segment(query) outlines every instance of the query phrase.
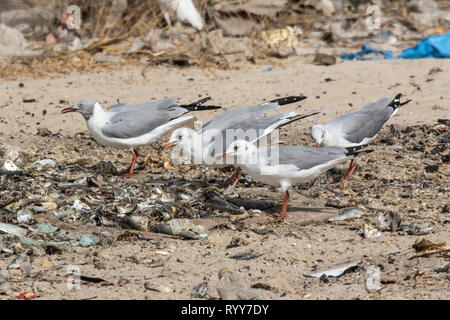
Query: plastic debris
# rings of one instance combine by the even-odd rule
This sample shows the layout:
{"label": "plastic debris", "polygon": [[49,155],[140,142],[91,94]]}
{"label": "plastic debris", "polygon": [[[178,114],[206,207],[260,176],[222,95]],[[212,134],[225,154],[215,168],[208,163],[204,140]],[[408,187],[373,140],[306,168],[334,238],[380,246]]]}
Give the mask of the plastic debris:
{"label": "plastic debris", "polygon": [[377,229],[369,224],[365,223],[363,226],[363,230],[364,236],[366,239],[373,239],[381,236],[382,234],[382,232]]}
{"label": "plastic debris", "polygon": [[203,282],[193,288],[191,292],[191,297],[196,298],[203,298],[206,294],[208,290],[208,282]]}
{"label": "plastic debris", "polygon": [[322,271],[315,273],[309,274],[305,274],[305,276],[309,277],[320,278],[323,276],[321,275],[326,275],[328,277],[338,277],[342,275],[347,271],[355,269],[362,261],[363,260],[358,260],[353,262],[344,264]]}
{"label": "plastic debris", "polygon": [[381,271],[379,267],[374,265],[370,265],[372,266],[367,267],[366,274],[366,290],[370,293],[374,292],[379,291],[383,288],[381,284]]}
{"label": "plastic debris", "polygon": [[364,44],[362,48],[359,52],[353,53],[347,53],[343,52],[340,57],[344,60],[354,60],[352,59],[361,60],[376,60],[382,58],[388,59],[392,59],[393,58],[392,51],[390,50],[377,50],[373,49],[370,45],[366,44]]}
{"label": "plastic debris", "polygon": [[344,209],[339,215],[332,217],[331,217],[327,220],[331,222],[338,221],[342,221],[349,220],[357,218],[359,218],[364,215],[364,212],[361,210],[354,208],[346,208],[348,209]]}
{"label": "plastic debris", "polygon": [[434,35],[426,38],[419,41],[416,46],[412,48],[406,49],[397,57],[400,58],[406,59],[429,58],[450,58],[450,33],[440,35]]}
{"label": "plastic debris", "polygon": [[278,48],[282,46],[294,47],[298,44],[297,33],[292,27],[288,26],[284,28],[262,31],[261,37],[268,48]]}

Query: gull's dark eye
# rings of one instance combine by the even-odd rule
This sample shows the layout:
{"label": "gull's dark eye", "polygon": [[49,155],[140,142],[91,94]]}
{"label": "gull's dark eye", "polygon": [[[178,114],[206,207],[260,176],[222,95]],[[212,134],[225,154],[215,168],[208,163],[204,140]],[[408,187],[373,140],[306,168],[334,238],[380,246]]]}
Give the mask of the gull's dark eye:
{"label": "gull's dark eye", "polygon": [[178,137],[180,141],[181,141],[183,137],[181,136],[183,135],[179,135]]}
{"label": "gull's dark eye", "polygon": [[234,151],[238,151],[238,146],[236,146],[238,145],[234,146]]}

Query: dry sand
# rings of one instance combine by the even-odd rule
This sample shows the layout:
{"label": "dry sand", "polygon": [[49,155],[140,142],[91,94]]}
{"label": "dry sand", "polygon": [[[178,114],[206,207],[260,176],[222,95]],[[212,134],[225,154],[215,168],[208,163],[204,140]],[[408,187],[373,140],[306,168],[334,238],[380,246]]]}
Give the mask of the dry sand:
{"label": "dry sand", "polygon": [[[305,64],[295,57],[280,61],[268,72],[269,65],[243,65],[237,70],[226,71],[195,68],[179,69],[158,66],[147,70],[144,79],[138,67],[127,67],[122,70],[83,75],[74,74],[56,79],[23,79],[19,81],[0,82],[0,150],[14,144],[27,153],[44,154],[62,164],[84,155],[92,157],[93,161],[107,160],[118,161],[118,166],[125,169],[131,156],[127,151],[99,147],[94,141],[75,134],[87,131],[84,119],[78,114],[60,114],[60,109],[85,98],[95,99],[106,105],[122,102],[133,102],[175,96],[185,103],[207,96],[213,97],[212,103],[229,108],[253,104],[283,96],[303,94],[309,97],[299,104],[282,109],[301,113],[319,109],[326,114],[294,124],[282,132],[282,141],[313,146],[308,130],[314,122],[324,122],[384,96],[402,93],[413,101],[399,111],[388,123],[397,125],[393,144],[380,143],[393,135],[387,125],[373,144],[375,152],[362,159],[354,177],[342,191],[330,176],[312,189],[298,188],[292,191],[286,222],[266,227],[267,234],[258,234],[249,227],[254,222],[269,222],[281,207],[282,195],[279,190],[250,183],[247,177],[235,190],[245,196],[268,200],[276,204],[274,208],[244,222],[244,229],[213,228],[226,222],[226,218],[211,218],[195,221],[211,227],[208,240],[183,240],[158,234],[146,233],[151,240],[126,240],[99,247],[69,249],[61,254],[34,256],[31,278],[44,281],[36,296],[45,299],[189,299],[193,287],[206,281],[209,287],[205,298],[217,298],[218,271],[224,266],[239,274],[248,285],[262,284],[267,289],[254,289],[262,299],[450,299],[450,273],[434,271],[448,265],[450,258],[444,254],[409,259],[415,253],[411,246],[423,237],[434,242],[450,242],[449,213],[444,209],[449,203],[448,163],[410,148],[421,138],[426,147],[437,143],[436,135],[427,135],[418,129],[421,123],[431,128],[441,119],[449,119],[450,60],[438,59],[347,62],[328,67]],[[372,240],[362,237],[363,222],[376,223],[379,211],[372,208],[388,209],[398,213],[406,223],[417,222],[420,226],[432,226],[436,232],[424,236],[404,235],[387,231],[379,238]],[[366,216],[352,221],[330,224],[323,219],[339,213],[337,208],[324,206],[338,195],[350,203],[355,198],[367,208]],[[329,266],[364,259],[362,268],[326,282],[304,276],[304,274],[325,269]],[[108,280],[110,284],[83,284],[80,290],[68,291],[66,284],[66,269],[68,265],[78,265],[83,274],[92,274]],[[390,277],[380,292],[368,293],[365,287],[366,267],[373,264],[380,266],[383,278]],[[160,257],[154,252],[159,245],[165,246],[171,240],[178,247],[160,267],[151,267],[142,261]],[[152,179],[155,169],[145,168],[129,180],[129,184],[137,186]],[[228,258],[237,252],[264,252],[263,256],[248,261],[237,261]],[[11,296],[29,288],[28,277],[18,277]],[[170,292],[145,291],[145,282],[157,283],[168,287]],[[40,137],[36,135],[37,127],[44,127],[61,136]],[[225,248],[235,236],[243,240],[244,245],[229,249]],[[199,120],[206,121],[220,111],[196,113]],[[434,173],[424,172],[424,166],[439,162],[439,170]],[[0,269],[5,269],[15,257],[11,256],[0,260]],[[58,225],[57,218],[43,215],[38,217]],[[413,126],[414,137],[400,130]],[[430,182],[428,190],[421,187],[423,178]],[[153,150],[150,146],[140,150],[144,156]],[[79,225],[76,230],[88,230],[87,226]],[[37,102],[24,103],[22,99],[33,99]],[[370,202],[364,203],[361,199],[369,196]],[[441,68],[439,72],[429,74],[435,68]]]}

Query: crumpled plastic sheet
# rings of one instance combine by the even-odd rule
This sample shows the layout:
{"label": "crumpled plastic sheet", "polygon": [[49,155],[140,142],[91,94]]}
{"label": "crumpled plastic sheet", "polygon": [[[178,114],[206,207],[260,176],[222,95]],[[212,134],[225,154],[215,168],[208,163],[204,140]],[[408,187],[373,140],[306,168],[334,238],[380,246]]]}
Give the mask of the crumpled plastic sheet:
{"label": "crumpled plastic sheet", "polygon": [[369,44],[365,44],[359,52],[353,53],[349,53],[345,52],[341,53],[341,58],[344,60],[376,60],[381,58],[388,59],[394,59],[398,58],[405,59],[432,58],[450,58],[450,34],[434,35],[420,40],[415,47],[403,50],[401,54],[394,58],[391,50],[374,50]]}

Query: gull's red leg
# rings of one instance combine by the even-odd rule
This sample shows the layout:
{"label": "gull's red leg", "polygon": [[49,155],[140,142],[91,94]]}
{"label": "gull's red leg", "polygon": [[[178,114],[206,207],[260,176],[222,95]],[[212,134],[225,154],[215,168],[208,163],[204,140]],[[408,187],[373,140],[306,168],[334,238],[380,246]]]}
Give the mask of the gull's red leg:
{"label": "gull's red leg", "polygon": [[133,157],[132,162],[131,162],[128,173],[126,173],[124,177],[127,178],[131,177],[132,176],[134,171],[135,165],[138,155],[137,151],[134,149],[131,150]]}
{"label": "gull's red leg", "polygon": [[286,214],[289,197],[289,194],[287,190],[284,193],[284,201],[282,210],[280,214],[278,215],[277,216],[277,220],[276,218],[275,222],[279,222],[283,220],[285,218]]}
{"label": "gull's red leg", "polygon": [[226,188],[232,184],[234,187],[237,184],[240,178],[239,176],[242,168],[238,167],[233,174],[225,183],[225,184],[221,187]]}
{"label": "gull's red leg", "polygon": [[347,172],[344,177],[345,180],[349,180],[351,177],[357,166],[356,161],[357,160],[353,159],[352,158],[351,163],[347,171]]}

